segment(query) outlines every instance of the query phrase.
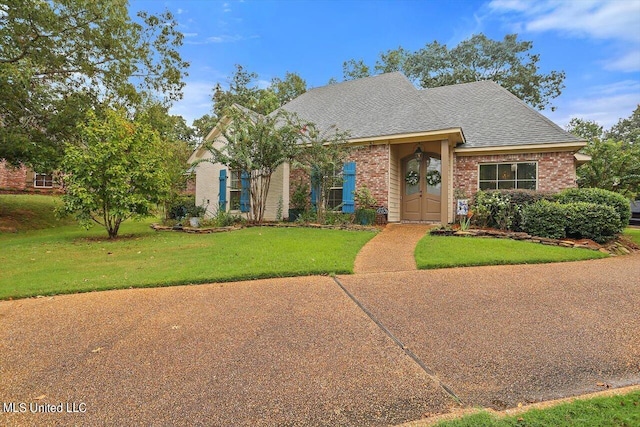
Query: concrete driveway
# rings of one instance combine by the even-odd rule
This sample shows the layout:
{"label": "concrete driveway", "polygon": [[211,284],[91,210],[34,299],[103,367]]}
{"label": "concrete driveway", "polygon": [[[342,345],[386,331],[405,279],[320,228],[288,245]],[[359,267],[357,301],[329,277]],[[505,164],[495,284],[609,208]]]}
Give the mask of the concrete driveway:
{"label": "concrete driveway", "polygon": [[[361,307],[330,277],[278,279],[226,284],[115,291],[0,302],[0,425],[359,425],[393,425],[461,407],[451,394],[456,394],[465,406],[479,405],[496,408],[603,389],[605,383],[613,387],[640,382],[640,257],[636,255],[595,261],[531,266],[486,267],[429,271],[364,274],[337,278]],[[61,408],[63,413],[41,412]]]}

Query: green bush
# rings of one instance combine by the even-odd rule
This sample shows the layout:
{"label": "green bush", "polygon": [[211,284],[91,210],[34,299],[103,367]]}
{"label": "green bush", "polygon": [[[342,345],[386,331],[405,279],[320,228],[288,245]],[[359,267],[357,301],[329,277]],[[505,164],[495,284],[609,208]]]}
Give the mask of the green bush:
{"label": "green bush", "polygon": [[611,206],[601,204],[582,202],[564,204],[566,219],[566,236],[574,238],[584,238],[593,240],[599,243],[603,243],[614,238],[616,234],[621,233],[624,227],[621,223],[618,212]]}
{"label": "green bush", "polygon": [[176,220],[180,221],[189,215],[195,206],[195,195],[179,195],[169,202],[167,208],[166,217],[167,219]]}
{"label": "green bush", "polygon": [[376,215],[376,209],[357,209],[355,212],[355,220],[354,220],[356,224],[365,225],[370,225],[375,223]]}
{"label": "green bush", "polygon": [[486,192],[482,191],[478,191],[474,197],[474,201],[472,205],[472,210],[474,214],[474,223],[481,227],[492,227],[505,230],[510,229],[515,215],[514,210],[514,206],[511,205],[509,196],[497,191]]}
{"label": "green bush", "polygon": [[[570,188],[562,191],[556,195],[557,202],[564,203],[585,202],[611,206],[617,211],[620,220],[623,226],[629,223],[631,213],[629,200],[620,194],[610,191],[598,188]],[[623,230],[621,228],[619,232]]]}
{"label": "green bush", "polygon": [[343,213],[338,211],[326,211],[325,216],[324,223],[327,225],[342,225],[351,224],[353,221],[353,215],[347,213]]}
{"label": "green bush", "polygon": [[559,203],[542,200],[524,207],[522,214],[522,230],[534,236],[558,239],[566,237],[566,221],[565,206]]}

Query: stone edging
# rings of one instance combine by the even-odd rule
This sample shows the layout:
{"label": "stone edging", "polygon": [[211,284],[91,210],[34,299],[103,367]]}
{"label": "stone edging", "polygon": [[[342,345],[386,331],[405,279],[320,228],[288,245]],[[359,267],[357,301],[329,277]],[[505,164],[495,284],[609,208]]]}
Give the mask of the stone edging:
{"label": "stone edging", "polygon": [[223,227],[204,227],[200,228],[185,226],[164,226],[153,222],[150,227],[156,231],[166,231],[183,232],[195,234],[207,234],[239,230],[244,228],[259,227],[292,228],[299,228],[334,229],[354,231],[379,231],[378,228],[371,226],[363,226],[350,224],[348,225],[332,225],[310,224],[278,223],[251,224]]}
{"label": "stone edging", "polygon": [[474,229],[470,229],[463,231],[459,230],[437,229],[430,230],[430,235],[443,236],[472,237],[497,238],[527,241],[553,246],[558,246],[570,248],[576,248],[594,250],[609,254],[614,256],[619,255],[625,255],[638,250],[637,246],[626,244],[618,239],[605,245],[601,245],[587,239],[578,240],[562,239],[552,239],[530,235],[523,232],[513,232],[496,230]]}

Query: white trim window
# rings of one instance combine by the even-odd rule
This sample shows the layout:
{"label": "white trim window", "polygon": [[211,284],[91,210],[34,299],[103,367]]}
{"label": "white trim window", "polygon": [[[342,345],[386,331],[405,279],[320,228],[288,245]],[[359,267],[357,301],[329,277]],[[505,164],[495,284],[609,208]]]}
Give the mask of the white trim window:
{"label": "white trim window", "polygon": [[487,163],[478,165],[479,172],[478,187],[481,190],[521,189],[526,190],[537,190],[538,186],[538,166],[537,162],[507,162],[503,163]]}
{"label": "white trim window", "polygon": [[331,209],[335,209],[343,203],[343,185],[344,187],[343,168],[341,167],[335,167],[333,172],[332,183],[333,184],[330,188],[327,203],[327,208]]}
{"label": "white trim window", "polygon": [[38,173],[34,173],[33,184],[34,188],[53,188],[53,175],[52,173],[46,174]]}
{"label": "white trim window", "polygon": [[239,211],[241,208],[241,189],[242,191],[241,174],[242,176],[241,170],[230,170],[230,183],[229,187],[230,199],[230,211]]}

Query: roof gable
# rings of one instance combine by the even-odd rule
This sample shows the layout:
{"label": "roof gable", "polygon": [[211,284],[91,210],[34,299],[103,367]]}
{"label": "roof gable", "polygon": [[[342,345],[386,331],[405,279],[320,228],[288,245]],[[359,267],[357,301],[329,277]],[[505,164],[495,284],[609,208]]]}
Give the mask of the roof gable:
{"label": "roof gable", "polygon": [[313,89],[301,95],[282,107],[285,110],[296,114],[302,119],[315,123],[321,131],[336,126],[341,130],[350,132],[351,138],[376,137],[442,129],[446,128],[442,120],[428,105],[424,103],[412,83],[402,73],[394,72],[330,85]]}
{"label": "roof gable", "polygon": [[464,147],[472,148],[491,147],[502,147],[518,145],[569,143],[579,143],[584,141],[568,133],[539,112],[533,109],[506,89],[494,82],[489,80],[418,90],[420,97],[443,117],[447,124],[462,127],[465,137]]}

